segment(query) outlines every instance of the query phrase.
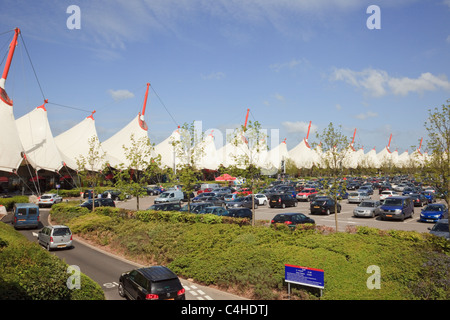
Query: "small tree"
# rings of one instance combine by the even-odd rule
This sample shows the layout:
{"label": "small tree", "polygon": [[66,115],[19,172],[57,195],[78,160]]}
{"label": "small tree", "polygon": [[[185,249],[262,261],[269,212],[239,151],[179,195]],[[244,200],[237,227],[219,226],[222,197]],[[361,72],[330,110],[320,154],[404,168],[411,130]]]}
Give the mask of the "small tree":
{"label": "small tree", "polygon": [[121,164],[120,169],[115,174],[116,182],[115,186],[125,193],[137,198],[136,209],[140,210],[139,199],[147,194],[142,185],[148,181],[159,166],[160,160],[160,156],[156,157],[152,157],[153,146],[152,146],[148,137],[136,139],[133,134],[130,137],[130,141],[129,146],[123,145],[124,154],[127,160],[127,164]]}
{"label": "small tree", "polygon": [[88,141],[89,148],[88,153],[84,155],[80,155],[76,160],[78,168],[78,174],[82,181],[86,182],[88,186],[93,188],[92,195],[92,211],[94,211],[95,205],[95,198],[96,192],[101,180],[102,174],[102,170],[105,166],[105,162],[104,160],[106,155],[104,151],[102,150],[100,142],[96,136],[92,136]]}
{"label": "small tree", "polygon": [[441,109],[436,108],[433,110],[429,110],[429,115],[428,119],[425,123],[425,127],[428,132],[428,136],[427,145],[431,155],[425,159],[425,168],[431,179],[434,187],[436,188],[438,193],[443,195],[448,207],[450,204],[450,103],[450,98],[447,102],[447,105],[443,104]]}
{"label": "small tree", "polygon": [[337,216],[338,198],[338,190],[342,187],[338,181],[338,177],[343,173],[343,164],[345,163],[350,151],[349,145],[350,139],[341,132],[341,125],[336,129],[331,121],[326,129],[323,130],[322,134],[317,133],[318,140],[321,141],[322,150],[325,150],[321,154],[321,165],[330,179],[331,183],[329,193],[335,203],[335,215],[336,233],[338,230],[338,220]]}

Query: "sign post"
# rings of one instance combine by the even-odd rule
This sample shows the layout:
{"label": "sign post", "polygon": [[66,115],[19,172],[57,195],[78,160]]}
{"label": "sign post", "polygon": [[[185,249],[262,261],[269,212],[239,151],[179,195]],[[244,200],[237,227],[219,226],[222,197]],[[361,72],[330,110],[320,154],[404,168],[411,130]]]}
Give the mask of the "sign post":
{"label": "sign post", "polygon": [[320,296],[322,296],[322,291],[324,288],[324,270],[285,264],[285,280],[288,284],[288,294],[290,300],[290,284],[293,283],[313,287],[320,289]]}

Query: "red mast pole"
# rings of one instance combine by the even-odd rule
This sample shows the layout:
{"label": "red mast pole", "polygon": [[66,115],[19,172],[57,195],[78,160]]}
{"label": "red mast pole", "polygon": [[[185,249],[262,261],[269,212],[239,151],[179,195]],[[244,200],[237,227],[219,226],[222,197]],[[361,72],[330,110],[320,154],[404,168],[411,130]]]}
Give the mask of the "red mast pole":
{"label": "red mast pole", "polygon": [[249,114],[249,110],[251,109],[247,109],[247,112],[245,121],[244,128],[246,128]]}
{"label": "red mast pole", "polygon": [[145,96],[142,112],[142,114],[140,115],[144,116],[145,114],[146,106],[147,102],[148,94],[150,83],[147,83],[147,87]]}
{"label": "red mast pole", "polygon": [[310,132],[311,124],[311,120],[309,123],[308,130],[306,138],[306,140],[308,140]]}
{"label": "red mast pole", "polygon": [[15,33],[12,41],[10,45],[9,52],[5,66],[2,76],[3,81],[0,83],[0,87],[1,85],[4,89],[4,82],[6,79],[8,75],[10,67],[14,53],[15,49],[17,45],[17,39],[20,32],[20,30],[19,28],[15,28]]}

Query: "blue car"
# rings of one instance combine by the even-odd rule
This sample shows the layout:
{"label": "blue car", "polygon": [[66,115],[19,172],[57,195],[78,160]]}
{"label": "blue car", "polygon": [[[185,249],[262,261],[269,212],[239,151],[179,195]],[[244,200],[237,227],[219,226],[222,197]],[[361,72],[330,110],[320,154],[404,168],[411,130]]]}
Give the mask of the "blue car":
{"label": "blue car", "polygon": [[430,204],[421,211],[420,217],[420,221],[425,222],[431,222],[436,223],[439,219],[443,219],[448,218],[448,208],[443,204]]}
{"label": "blue car", "polygon": [[434,197],[434,194],[431,192],[426,192],[428,191],[421,193],[427,198],[429,203],[432,203],[436,201]]}

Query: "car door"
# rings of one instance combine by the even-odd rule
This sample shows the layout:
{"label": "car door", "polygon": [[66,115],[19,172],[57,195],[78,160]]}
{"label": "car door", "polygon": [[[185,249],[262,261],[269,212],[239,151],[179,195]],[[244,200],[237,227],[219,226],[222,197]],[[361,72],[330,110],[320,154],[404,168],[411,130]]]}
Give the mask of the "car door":
{"label": "car door", "polygon": [[134,270],[127,275],[123,278],[123,286],[129,297],[134,300],[137,299],[138,293],[138,286],[135,281],[136,278],[139,273],[138,271]]}
{"label": "car door", "polygon": [[38,241],[41,245],[45,246],[47,245],[49,236],[48,237],[49,232],[49,228],[48,227],[44,227],[38,234]]}

